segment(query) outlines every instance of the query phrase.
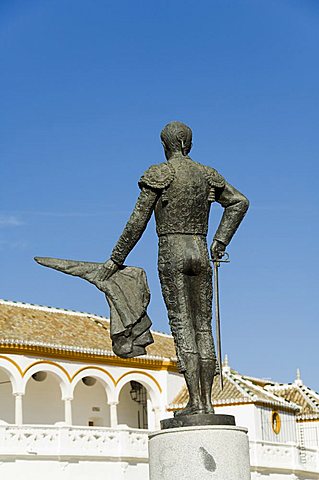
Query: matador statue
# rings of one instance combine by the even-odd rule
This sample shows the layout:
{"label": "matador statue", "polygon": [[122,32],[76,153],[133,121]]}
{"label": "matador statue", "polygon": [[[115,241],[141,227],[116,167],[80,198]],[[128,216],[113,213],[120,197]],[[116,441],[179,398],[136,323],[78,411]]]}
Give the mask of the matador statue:
{"label": "matador statue", "polygon": [[175,344],[179,369],[185,378],[189,393],[189,402],[181,414],[213,413],[211,393],[214,376],[218,370],[212,332],[212,271],[206,238],[211,204],[216,201],[225,209],[210,250],[213,259],[221,258],[244,216],[249,206],[248,199],[231,185],[214,169],[196,162],[190,158],[189,153],[192,146],[192,130],[183,123],[175,121],[165,126],[161,133],[161,139],[167,161],[150,167],[139,180],[140,193],[134,209],[117,243],[99,275],[106,279],[117,271],[142,235],[154,210],[159,243],[158,258],[158,269],[162,292],[168,313],[169,322]]}
{"label": "matador statue", "polygon": [[[160,135],[167,161],[150,167],[139,180],[140,193],[134,209],[108,260],[102,264],[36,257],[38,263],[88,280],[105,293],[111,308],[111,322],[113,317],[113,349],[116,354],[127,358],[145,353],[145,347],[153,341],[149,331],[150,321],[145,312],[149,299],[148,287],[142,269],[123,266],[126,258],[141,237],[154,210],[159,243],[158,258],[158,270],[163,295],[175,344],[179,370],[184,376],[189,392],[189,401],[187,407],[174,415],[209,414],[215,412],[210,399],[214,377],[220,369],[216,357],[212,332],[212,272],[210,254],[213,261],[222,258],[226,248],[241,222],[249,206],[247,198],[226,181],[216,170],[192,160],[189,155],[192,145],[192,130],[184,124],[176,121],[165,126]],[[210,207],[215,200],[225,209],[209,252],[207,244],[207,236]],[[125,295],[119,299],[118,291]],[[129,286],[124,293],[123,285]]]}

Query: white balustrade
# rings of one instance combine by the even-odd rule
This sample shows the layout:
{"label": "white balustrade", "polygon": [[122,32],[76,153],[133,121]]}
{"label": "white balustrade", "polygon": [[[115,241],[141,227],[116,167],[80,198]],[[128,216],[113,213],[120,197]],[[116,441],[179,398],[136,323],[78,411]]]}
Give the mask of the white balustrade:
{"label": "white balustrade", "polygon": [[[88,427],[61,425],[50,426],[38,425],[1,425],[0,427],[0,458],[17,457],[21,458],[32,457],[41,457],[60,459],[71,457],[80,457],[88,460],[100,458],[124,461],[136,460],[145,464],[148,460],[148,430],[124,428]],[[256,472],[261,471],[290,471],[319,472],[319,449],[302,449],[295,444],[283,444],[263,441],[250,442],[250,451],[252,470]]]}
{"label": "white balustrade", "polygon": [[250,442],[250,454],[252,467],[256,467],[267,470],[266,469],[287,471],[296,470],[310,472],[319,472],[319,449],[314,449],[306,448],[302,449],[294,443],[280,443],[261,441],[257,441],[255,442]]}
{"label": "white balustrade", "polygon": [[47,456],[60,457],[77,456],[94,458],[98,457],[113,458],[134,458],[143,461],[147,461],[148,457],[148,431],[144,430],[99,428],[100,427],[92,427],[27,425],[20,426],[6,425],[0,425],[0,456],[39,456],[43,455]]}

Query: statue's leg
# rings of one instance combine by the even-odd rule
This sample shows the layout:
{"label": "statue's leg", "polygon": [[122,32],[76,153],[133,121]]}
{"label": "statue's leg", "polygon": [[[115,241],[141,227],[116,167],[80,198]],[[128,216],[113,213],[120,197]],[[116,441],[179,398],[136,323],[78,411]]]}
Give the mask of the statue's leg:
{"label": "statue's leg", "polygon": [[199,352],[201,396],[202,403],[204,404],[205,413],[213,413],[214,411],[211,401],[211,395],[214,378],[216,371],[216,357],[212,332],[212,273],[205,239],[201,237],[201,269],[200,274],[192,278],[192,291],[195,325],[197,347]]}
{"label": "statue's leg", "polygon": [[170,325],[176,348],[179,370],[184,376],[189,393],[189,401],[186,408],[179,413],[183,414],[190,414],[203,412],[203,408],[201,400],[200,383],[200,358],[197,350],[195,333],[193,325],[192,313],[188,295],[187,280],[183,274],[176,274],[166,281],[161,278],[163,296],[167,307]]}
{"label": "statue's leg", "polygon": [[168,237],[160,237],[159,264],[159,273],[163,296],[167,308],[170,325],[176,348],[179,370],[184,376],[189,392],[189,402],[185,409],[177,413],[186,414],[202,413],[203,409],[200,392],[200,371],[199,354],[197,349],[194,325],[193,310],[191,305],[190,288],[190,276],[183,274],[183,260],[180,245],[176,236]]}

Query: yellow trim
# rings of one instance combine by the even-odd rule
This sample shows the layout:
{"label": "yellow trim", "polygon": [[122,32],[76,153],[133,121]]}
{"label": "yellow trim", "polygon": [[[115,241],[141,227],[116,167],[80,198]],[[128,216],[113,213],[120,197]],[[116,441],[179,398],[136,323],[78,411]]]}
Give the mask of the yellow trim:
{"label": "yellow trim", "polygon": [[135,373],[147,376],[148,377],[153,380],[156,385],[161,393],[162,393],[162,389],[160,385],[156,379],[150,374],[147,372],[146,372],[135,370],[131,371],[130,371],[123,374],[117,379],[116,384],[117,385],[118,385],[122,378],[131,374],[135,374]]}
{"label": "yellow trim", "polygon": [[272,429],[275,434],[277,435],[280,433],[281,427],[281,419],[279,414],[278,411],[272,411],[271,416]]}
{"label": "yellow trim", "polygon": [[[261,406],[266,408],[270,408],[272,407],[268,404],[261,401],[248,401],[246,402],[240,401],[237,402],[225,403],[224,402],[213,404],[214,408],[219,407],[228,406],[228,407],[244,405],[254,405]],[[280,410],[282,412],[288,412],[295,411],[295,409],[283,405],[283,406],[278,407],[276,411]],[[185,407],[181,406],[180,406],[176,408],[169,407],[168,406],[167,411],[174,411],[181,410]]]}
{"label": "yellow trim", "polygon": [[0,354],[0,359],[3,359],[8,361],[14,365],[18,370],[21,375],[22,376],[23,376],[23,372],[20,366],[13,360],[8,357],[1,355]]}
{"label": "yellow trim", "polygon": [[[242,402],[226,403],[222,403],[214,404],[213,407],[231,406],[247,405],[251,405],[255,403],[251,401],[247,402]],[[165,410],[169,411],[177,411],[181,410],[186,407],[180,406],[176,408],[169,407]],[[186,401],[185,404],[186,406]]]}
{"label": "yellow trim", "polygon": [[319,420],[319,418],[307,419],[297,418],[296,421],[297,423],[312,422],[318,422]]}
{"label": "yellow trim", "polygon": [[178,372],[176,361],[169,360],[138,358],[123,359],[119,357],[97,355],[79,352],[63,351],[59,349],[53,349],[48,347],[11,345],[12,346],[6,346],[0,345],[0,352],[6,353],[31,355],[40,356],[58,359],[72,360],[76,360],[80,362],[84,362],[101,363],[116,366],[121,366],[126,368],[131,367],[138,367],[161,371],[162,370]]}
{"label": "yellow trim", "polygon": [[22,375],[24,377],[26,374],[33,366],[41,364],[43,365],[47,364],[52,365],[58,368],[65,373],[65,374],[70,382],[71,382],[71,378],[69,374],[65,368],[60,365],[55,363],[56,362],[42,360],[33,363],[26,368]]}
{"label": "yellow trim", "polygon": [[122,379],[126,376],[133,374],[139,374],[144,375],[150,378],[155,384],[160,392],[162,394],[162,389],[158,381],[152,375],[147,372],[137,370],[133,370],[123,373],[116,381],[113,377],[109,372],[101,367],[95,366],[89,366],[81,368],[74,373],[71,377],[65,368],[58,364],[52,361],[48,360],[41,360],[34,362],[30,365],[23,371],[17,363],[13,360],[8,357],[0,355],[0,358],[7,360],[11,363],[17,368],[20,373],[22,378],[25,377],[26,373],[35,365],[52,365],[60,369],[65,374],[69,381],[71,383],[77,375],[81,372],[85,370],[93,369],[101,371],[107,375],[112,381],[115,387],[117,386]]}
{"label": "yellow trim", "polygon": [[111,379],[114,385],[115,386],[116,386],[116,382],[111,374],[106,370],[101,367],[91,366],[87,366],[89,367],[84,367],[76,371],[76,373],[72,376],[70,381],[72,382],[77,375],[81,372],[85,370],[91,369],[96,370],[102,371],[104,373]]}

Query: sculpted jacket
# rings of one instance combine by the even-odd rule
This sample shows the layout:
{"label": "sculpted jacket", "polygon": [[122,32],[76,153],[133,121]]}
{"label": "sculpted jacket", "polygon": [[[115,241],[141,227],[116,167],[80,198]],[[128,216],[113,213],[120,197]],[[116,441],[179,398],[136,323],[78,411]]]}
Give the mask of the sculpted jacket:
{"label": "sculpted jacket", "polygon": [[215,201],[221,204],[224,209],[224,213],[214,238],[227,246],[242,220],[249,206],[248,199],[231,185],[214,169],[196,162],[187,156],[176,155],[167,162],[152,166],[144,173],[139,181],[141,191],[132,214],[111,254],[111,259],[118,264],[122,264],[129,253],[141,237],[153,212],[155,213],[157,236],[176,234],[207,235],[209,215],[211,203]]}

